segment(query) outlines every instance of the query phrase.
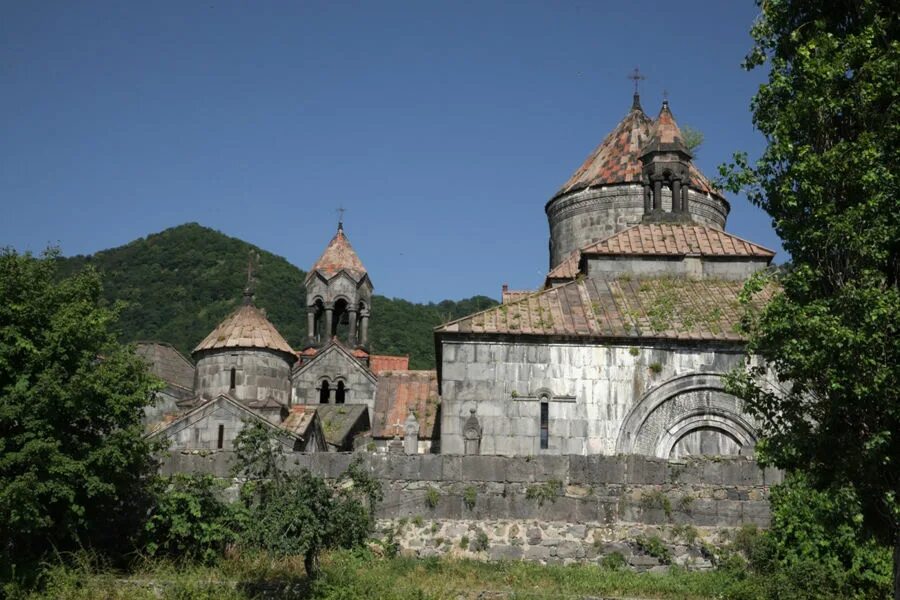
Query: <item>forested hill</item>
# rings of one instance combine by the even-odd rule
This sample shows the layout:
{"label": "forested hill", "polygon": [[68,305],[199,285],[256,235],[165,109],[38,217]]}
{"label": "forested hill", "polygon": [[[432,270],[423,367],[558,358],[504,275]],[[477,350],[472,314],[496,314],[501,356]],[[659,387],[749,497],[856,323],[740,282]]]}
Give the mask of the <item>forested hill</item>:
{"label": "forested hill", "polygon": [[[271,321],[295,348],[301,347],[306,335],[305,273],[282,258],[245,242],[191,222],[90,256],[77,256],[61,259],[63,275],[90,264],[103,274],[105,294],[110,301],[120,300],[127,303],[120,320],[122,341],[157,340],[170,342],[186,355],[231,311],[239,305],[246,280],[246,269],[249,251],[254,248],[260,256],[256,277],[256,304],[266,310]],[[493,299],[481,296],[459,301],[446,300],[439,303],[417,304],[375,295],[370,324],[370,349],[373,353],[410,355],[410,368],[434,368],[433,327],[446,320],[469,314],[497,304]],[[318,257],[310,256],[310,264]]]}

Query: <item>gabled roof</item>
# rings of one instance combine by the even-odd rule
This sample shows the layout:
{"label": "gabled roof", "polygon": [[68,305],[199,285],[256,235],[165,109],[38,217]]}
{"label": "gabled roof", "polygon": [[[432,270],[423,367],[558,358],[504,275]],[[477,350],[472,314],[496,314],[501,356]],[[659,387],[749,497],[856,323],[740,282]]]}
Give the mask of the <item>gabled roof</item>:
{"label": "gabled roof", "polygon": [[245,303],[226,318],[194,349],[193,353],[208,350],[228,348],[242,348],[246,349],[263,348],[286,353],[294,357],[294,351],[261,310],[257,308],[251,303]]}
{"label": "gabled roof", "polygon": [[316,407],[307,405],[293,405],[284,421],[280,423],[279,427],[284,430],[303,439],[308,437],[311,429],[316,425],[317,414]]}
{"label": "gabled roof", "polygon": [[[654,121],[644,113],[637,98],[631,110],[603,140],[559,190],[554,197],[594,186],[641,182],[642,164],[640,157],[651,138]],[[721,196],[720,192],[714,188],[707,178],[691,163],[689,168],[690,186],[702,192]],[[668,121],[678,129],[666,104],[660,115],[663,119],[661,135],[669,136],[673,131]]]}
{"label": "gabled roof", "polygon": [[319,415],[326,442],[331,445],[340,448],[349,446],[351,441],[346,438],[352,433],[369,429],[368,406],[364,404],[321,404],[315,406],[316,413]]}
{"label": "gabled roof", "polygon": [[208,416],[218,406],[224,406],[244,419],[254,420],[263,423],[271,429],[290,437],[305,440],[304,436],[275,425],[243,405],[237,400],[226,394],[221,394],[215,398],[201,403],[191,410],[185,413],[169,423],[164,427],[145,435],[149,438],[155,438],[172,434]]}
{"label": "gabled roof", "polygon": [[140,341],[135,344],[135,353],[147,362],[150,372],[169,384],[188,390],[192,390],[195,369],[193,363],[183,355],[170,344],[162,342],[150,341]]}
{"label": "gabled roof", "polygon": [[641,223],[585,247],[578,252],[582,255],[665,255],[669,256],[694,255],[717,257],[749,257],[772,258],[776,252],[718,229],[702,225],[678,223],[668,224],[649,224]]}
{"label": "gabled roof", "polygon": [[676,256],[695,255],[705,257],[753,257],[771,259],[776,255],[774,251],[726,232],[703,225],[682,223],[662,224],[648,224],[642,223],[616,233],[604,239],[587,245],[571,253],[547,274],[547,282],[574,279],[580,272],[580,261],[582,256],[600,255],[621,256]]}
{"label": "gabled roof", "polygon": [[330,279],[339,273],[344,272],[358,283],[366,276],[367,272],[360,259],[350,244],[349,240],[344,233],[342,224],[339,224],[338,231],[329,243],[323,253],[310,270],[307,276],[307,282],[314,273],[318,273],[326,279]]}
{"label": "gabled roof", "polygon": [[547,280],[558,280],[573,279],[579,274],[579,265],[582,250],[574,250],[568,256],[547,274]]}
{"label": "gabled roof", "polygon": [[[663,277],[659,278],[579,279],[537,293],[519,302],[492,308],[438,327],[435,334],[488,334],[519,336],[547,336],[596,339],[673,340],[743,342],[737,330],[743,311],[738,298],[744,286],[741,281]],[[775,288],[768,288],[753,299],[760,307],[772,297]]]}
{"label": "gabled roof", "polygon": [[311,368],[328,355],[332,353],[338,353],[345,358],[348,364],[357,368],[373,383],[376,381],[376,377],[354,353],[336,338],[332,338],[327,345],[319,349],[312,357],[302,364],[297,363],[293,370],[293,374],[297,375]]}
{"label": "gabled roof", "polygon": [[432,370],[426,371],[412,370],[410,371],[398,371],[383,374],[379,379],[375,399],[372,429],[372,436],[376,438],[392,438],[396,435],[404,437],[403,424],[408,416],[410,406],[414,409],[419,425],[419,439],[435,439],[437,415],[440,402],[438,393],[437,372]]}

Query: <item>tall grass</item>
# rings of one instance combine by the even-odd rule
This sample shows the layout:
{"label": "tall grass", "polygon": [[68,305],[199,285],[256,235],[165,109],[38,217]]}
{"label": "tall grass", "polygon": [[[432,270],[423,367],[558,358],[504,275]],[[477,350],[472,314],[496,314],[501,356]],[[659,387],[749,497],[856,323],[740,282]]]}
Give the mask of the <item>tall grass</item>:
{"label": "tall grass", "polygon": [[160,598],[183,600],[246,600],[260,598],[273,599],[348,600],[362,598],[406,600],[475,598],[488,591],[490,597],[517,599],[579,598],[601,595],[605,596],[692,600],[719,598],[756,598],[755,586],[747,587],[746,575],[727,571],[691,572],[676,569],[664,574],[637,573],[588,565],[546,566],[522,562],[489,563],[470,560],[442,559],[380,558],[364,551],[341,551],[324,556],[320,578],[313,581],[306,579],[301,558],[274,559],[264,553],[232,557],[210,566],[157,561],[139,563],[128,573],[114,572],[86,554],[70,557],[45,571],[39,591],[10,590],[9,598],[28,600],[156,600]]}

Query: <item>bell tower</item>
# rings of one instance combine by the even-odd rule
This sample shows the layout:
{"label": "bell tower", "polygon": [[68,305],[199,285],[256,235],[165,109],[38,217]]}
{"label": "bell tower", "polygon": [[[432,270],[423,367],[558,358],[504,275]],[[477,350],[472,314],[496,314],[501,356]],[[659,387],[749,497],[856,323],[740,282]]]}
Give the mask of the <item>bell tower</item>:
{"label": "bell tower", "polygon": [[[668,100],[664,100],[661,110],[650,132],[650,138],[641,151],[642,176],[644,207],[643,222],[690,222],[688,185],[690,181],[691,154],[669,108]],[[669,205],[670,210],[666,212],[663,201],[665,197],[670,200]]]}
{"label": "bell tower", "polygon": [[318,347],[327,344],[333,337],[351,347],[367,348],[368,344],[368,328],[373,287],[366,270],[347,238],[341,220],[336,233],[305,279],[309,336],[307,340],[307,347]]}

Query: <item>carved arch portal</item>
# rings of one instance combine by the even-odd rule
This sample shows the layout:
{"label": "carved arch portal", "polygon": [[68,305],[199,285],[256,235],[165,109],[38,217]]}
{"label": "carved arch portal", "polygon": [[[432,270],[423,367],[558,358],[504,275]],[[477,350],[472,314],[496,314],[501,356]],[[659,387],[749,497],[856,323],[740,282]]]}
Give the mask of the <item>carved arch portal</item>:
{"label": "carved arch portal", "polygon": [[628,414],[620,431],[616,447],[617,453],[646,455],[662,458],[679,458],[689,455],[745,455],[751,453],[757,439],[756,428],[751,417],[745,413],[741,399],[724,392],[724,376],[716,373],[695,373],[675,378],[646,393]]}

